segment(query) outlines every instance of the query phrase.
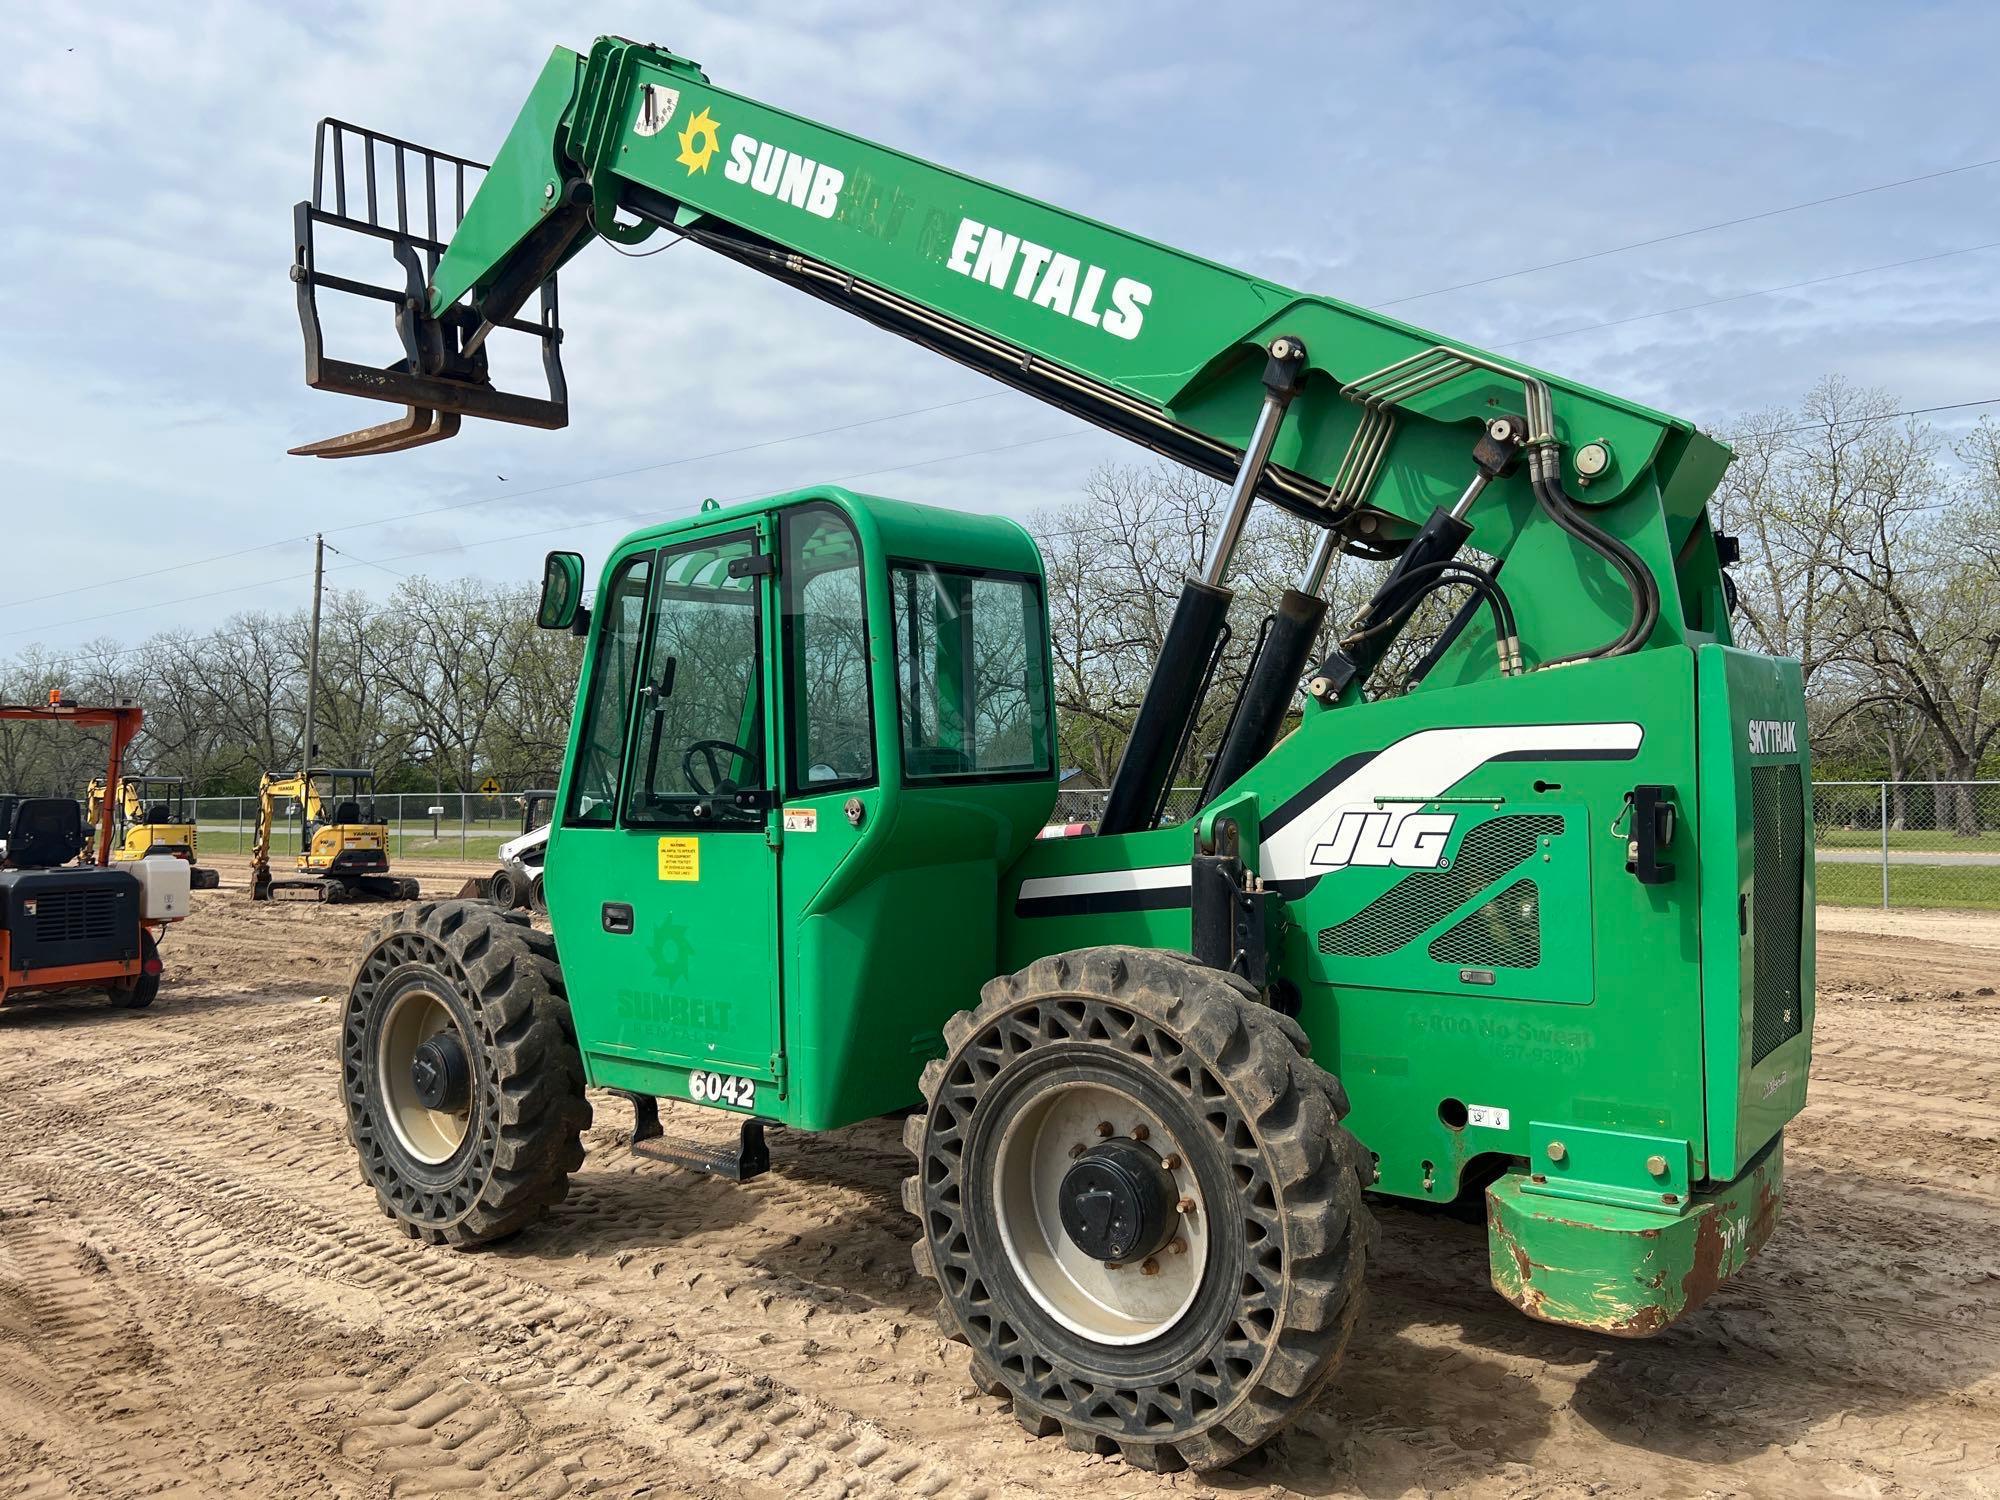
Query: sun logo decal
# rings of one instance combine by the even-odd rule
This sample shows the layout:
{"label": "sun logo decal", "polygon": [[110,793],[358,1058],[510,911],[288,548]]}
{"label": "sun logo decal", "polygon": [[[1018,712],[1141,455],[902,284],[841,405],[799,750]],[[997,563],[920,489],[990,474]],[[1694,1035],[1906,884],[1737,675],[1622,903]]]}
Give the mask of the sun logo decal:
{"label": "sun logo decal", "polygon": [[696,172],[706,172],[713,156],[719,148],[718,126],[704,107],[689,120],[686,128],[676,136],[682,149],[675,160],[686,167],[690,175]]}

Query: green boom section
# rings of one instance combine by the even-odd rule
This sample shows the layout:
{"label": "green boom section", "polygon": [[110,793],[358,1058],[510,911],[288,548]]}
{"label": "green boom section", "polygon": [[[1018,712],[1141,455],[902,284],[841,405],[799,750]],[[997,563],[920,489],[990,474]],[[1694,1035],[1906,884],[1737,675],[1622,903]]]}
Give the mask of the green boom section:
{"label": "green boom section", "polygon": [[[1349,303],[1295,291],[714,86],[694,63],[661,48],[602,38],[586,57],[556,49],[435,273],[433,312],[465,297],[493,318],[513,313],[484,299],[524,291],[508,272],[546,218],[591,205],[574,251],[593,234],[637,244],[668,224],[708,245],[1218,475],[1231,471],[1259,409],[1265,344],[1282,332],[1305,342],[1308,378],[1279,435],[1263,493],[1296,511],[1337,525],[1353,545],[1393,545],[1466,484],[1477,421],[1523,408],[1523,381],[1547,384],[1566,482],[1604,527],[1633,546],[1659,578],[1666,601],[1658,638],[1728,637],[1703,510],[1729,455],[1687,422],[1520,365]],[[1548,609],[1527,589],[1524,628],[1546,658],[1598,642],[1622,623],[1621,588],[1599,559],[1533,522],[1537,505],[1524,476],[1502,478],[1475,512],[1471,545],[1497,557],[1524,550],[1516,575],[1552,566],[1587,581]],[[1467,361],[1442,382],[1401,396],[1385,372],[1440,348]],[[1378,449],[1363,424],[1391,417],[1396,424]],[[1602,461],[1580,474],[1574,454],[1587,444]],[[1477,631],[1456,660],[1471,659]]]}

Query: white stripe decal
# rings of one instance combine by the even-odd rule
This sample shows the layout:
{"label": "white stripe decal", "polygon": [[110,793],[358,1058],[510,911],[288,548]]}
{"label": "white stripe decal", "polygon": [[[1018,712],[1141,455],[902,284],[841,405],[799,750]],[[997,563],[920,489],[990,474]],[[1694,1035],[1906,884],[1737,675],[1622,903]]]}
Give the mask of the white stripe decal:
{"label": "white stripe decal", "polygon": [[[1397,741],[1262,843],[1262,866],[1266,878],[1282,881],[1310,879],[1339,863],[1331,854],[1314,858],[1332,837],[1332,827],[1343,811],[1359,809],[1387,814],[1387,827],[1377,835],[1384,844],[1392,840],[1404,817],[1420,810],[1422,800],[1441,796],[1482,766],[1503,754],[1558,756],[1583,752],[1633,753],[1643,740],[1643,728],[1634,722],[1563,725],[1486,726],[1423,731]],[[1411,799],[1379,804],[1377,798]]]}
{"label": "white stripe decal", "polygon": [[1183,888],[1190,884],[1190,866],[1183,864],[1035,878],[1023,882],[1018,895],[1020,901],[1072,898],[1105,894]]}

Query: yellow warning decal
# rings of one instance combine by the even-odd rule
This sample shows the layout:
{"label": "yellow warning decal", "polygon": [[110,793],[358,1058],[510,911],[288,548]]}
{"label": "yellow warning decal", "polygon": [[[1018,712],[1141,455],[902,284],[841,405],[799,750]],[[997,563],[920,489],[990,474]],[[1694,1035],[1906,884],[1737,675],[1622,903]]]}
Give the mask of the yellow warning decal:
{"label": "yellow warning decal", "polygon": [[658,868],[660,881],[699,881],[699,840],[691,837],[662,837],[658,843]]}

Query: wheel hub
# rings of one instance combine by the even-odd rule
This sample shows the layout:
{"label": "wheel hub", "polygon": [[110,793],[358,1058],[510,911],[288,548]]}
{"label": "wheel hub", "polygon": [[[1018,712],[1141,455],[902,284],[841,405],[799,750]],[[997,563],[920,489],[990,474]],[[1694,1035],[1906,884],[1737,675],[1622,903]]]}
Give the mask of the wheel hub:
{"label": "wheel hub", "polygon": [[416,1050],[411,1063],[411,1079],[419,1101],[425,1109],[433,1111],[459,1111],[464,1109],[470,1098],[470,1069],[463,1047],[454,1033],[439,1033],[425,1040]]}
{"label": "wheel hub", "polygon": [[473,1103],[473,1063],[451,1009],[425,986],[414,985],[398,992],[386,1007],[380,1027],[375,1060],[376,1077],[391,1130],[404,1149],[419,1162],[434,1166],[450,1160],[467,1139]]}
{"label": "wheel hub", "polygon": [[992,1172],[993,1211],[1005,1255],[1023,1289],[1050,1317],[1071,1331],[1108,1346],[1136,1345],[1158,1337],[1188,1315],[1203,1285],[1209,1254],[1209,1231],[1201,1191],[1186,1148],[1156,1109],[1110,1080],[1060,1078],[1032,1094],[1010,1118],[996,1147]]}
{"label": "wheel hub", "polygon": [[1138,1141],[1120,1137],[1091,1148],[1073,1163],[1061,1181],[1058,1206],[1062,1229],[1072,1244],[1096,1261],[1115,1263],[1152,1256],[1166,1247],[1178,1228],[1177,1187],[1155,1150]]}

